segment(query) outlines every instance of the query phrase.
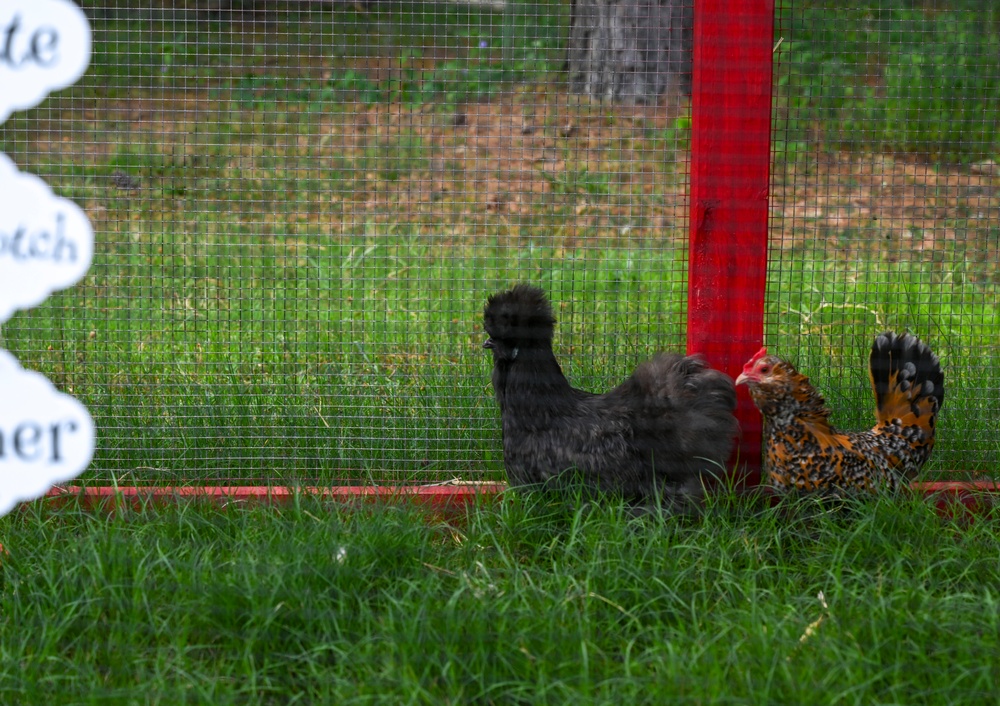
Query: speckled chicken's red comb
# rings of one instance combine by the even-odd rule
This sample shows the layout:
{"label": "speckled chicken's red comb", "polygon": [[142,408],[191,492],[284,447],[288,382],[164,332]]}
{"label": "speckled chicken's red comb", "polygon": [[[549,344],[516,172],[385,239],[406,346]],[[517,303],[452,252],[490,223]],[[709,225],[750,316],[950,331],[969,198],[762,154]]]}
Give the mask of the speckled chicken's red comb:
{"label": "speckled chicken's red comb", "polygon": [[759,360],[767,355],[767,351],[766,347],[762,347],[744,366],[743,371],[745,373],[750,373],[755,363]]}

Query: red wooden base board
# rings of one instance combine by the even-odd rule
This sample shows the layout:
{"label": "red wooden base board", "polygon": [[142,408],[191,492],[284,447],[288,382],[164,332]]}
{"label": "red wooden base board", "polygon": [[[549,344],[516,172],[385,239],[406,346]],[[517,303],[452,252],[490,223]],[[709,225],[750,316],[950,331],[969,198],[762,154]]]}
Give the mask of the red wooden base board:
{"label": "red wooden base board", "polygon": [[992,512],[995,508],[1000,507],[1000,481],[935,481],[912,483],[914,490],[922,492],[934,499],[936,505],[940,511],[952,512],[959,503],[974,514],[986,514]]}
{"label": "red wooden base board", "polygon": [[[88,509],[112,511],[121,506],[140,507],[144,505],[164,506],[185,499],[204,499],[223,506],[236,506],[253,503],[286,504],[297,497],[309,496],[340,503],[409,502],[443,514],[454,514],[479,501],[494,499],[507,488],[504,483],[472,482],[459,484],[404,486],[269,487],[265,486],[155,486],[147,487],[125,486],[62,486],[51,489],[44,498],[51,504],[60,505],[75,502]],[[1000,481],[938,481],[913,483],[914,490],[930,496],[941,511],[953,510],[958,503],[977,515],[1000,505]]]}
{"label": "red wooden base board", "polygon": [[255,504],[285,504],[304,496],[319,498],[342,504],[384,502],[409,502],[441,514],[453,514],[480,500],[493,499],[506,488],[505,484],[491,483],[463,483],[419,486],[335,486],[331,487],[243,486],[126,486],[54,487],[45,495],[46,501],[60,505],[75,502],[88,509],[112,511],[119,507],[163,506],[176,503],[182,499],[205,500],[225,507]]}

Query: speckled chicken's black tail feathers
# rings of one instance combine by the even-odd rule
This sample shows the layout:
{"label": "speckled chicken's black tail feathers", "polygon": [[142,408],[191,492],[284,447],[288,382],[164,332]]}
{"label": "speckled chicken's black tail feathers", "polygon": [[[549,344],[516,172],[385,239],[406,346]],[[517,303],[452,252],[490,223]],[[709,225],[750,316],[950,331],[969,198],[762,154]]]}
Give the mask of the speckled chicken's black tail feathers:
{"label": "speckled chicken's black tail feathers", "polygon": [[872,347],[869,365],[872,384],[876,400],[876,416],[880,424],[899,419],[903,427],[915,425],[921,427],[932,440],[936,418],[944,399],[944,377],[937,356],[915,336],[909,333],[898,335],[887,331],[877,337]]}
{"label": "speckled chicken's black tail feathers", "polygon": [[511,345],[524,345],[540,341],[551,341],[556,321],[552,312],[552,308],[543,291],[539,288],[525,284],[518,284],[510,289],[495,294],[489,297],[484,310],[484,328],[491,339],[507,342]]}

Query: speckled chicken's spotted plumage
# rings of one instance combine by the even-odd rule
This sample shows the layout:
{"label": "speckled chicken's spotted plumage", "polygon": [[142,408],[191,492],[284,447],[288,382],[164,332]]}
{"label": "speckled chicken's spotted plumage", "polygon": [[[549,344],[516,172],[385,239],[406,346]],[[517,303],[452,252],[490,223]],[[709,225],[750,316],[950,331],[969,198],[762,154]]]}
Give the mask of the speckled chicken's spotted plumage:
{"label": "speckled chicken's spotted plumage", "polygon": [[916,474],[929,457],[934,443],[936,419],[944,397],[943,377],[937,357],[913,335],[886,333],[877,337],[871,351],[869,370],[876,399],[876,426],[868,431],[847,433],[836,430],[829,422],[830,411],[807,377],[786,362],[762,351],[747,364],[737,382],[747,384],[752,398],[764,417],[764,435],[766,447],[766,468],[770,484],[781,490],[820,491],[893,489]]}

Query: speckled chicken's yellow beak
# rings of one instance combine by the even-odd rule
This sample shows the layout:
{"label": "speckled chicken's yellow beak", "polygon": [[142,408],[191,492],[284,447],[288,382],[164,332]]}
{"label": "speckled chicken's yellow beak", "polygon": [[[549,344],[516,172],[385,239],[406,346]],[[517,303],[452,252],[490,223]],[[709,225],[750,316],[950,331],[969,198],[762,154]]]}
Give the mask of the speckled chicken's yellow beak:
{"label": "speckled chicken's yellow beak", "polygon": [[735,385],[738,386],[741,384],[744,384],[750,381],[751,378],[744,373],[742,373],[735,379]]}

